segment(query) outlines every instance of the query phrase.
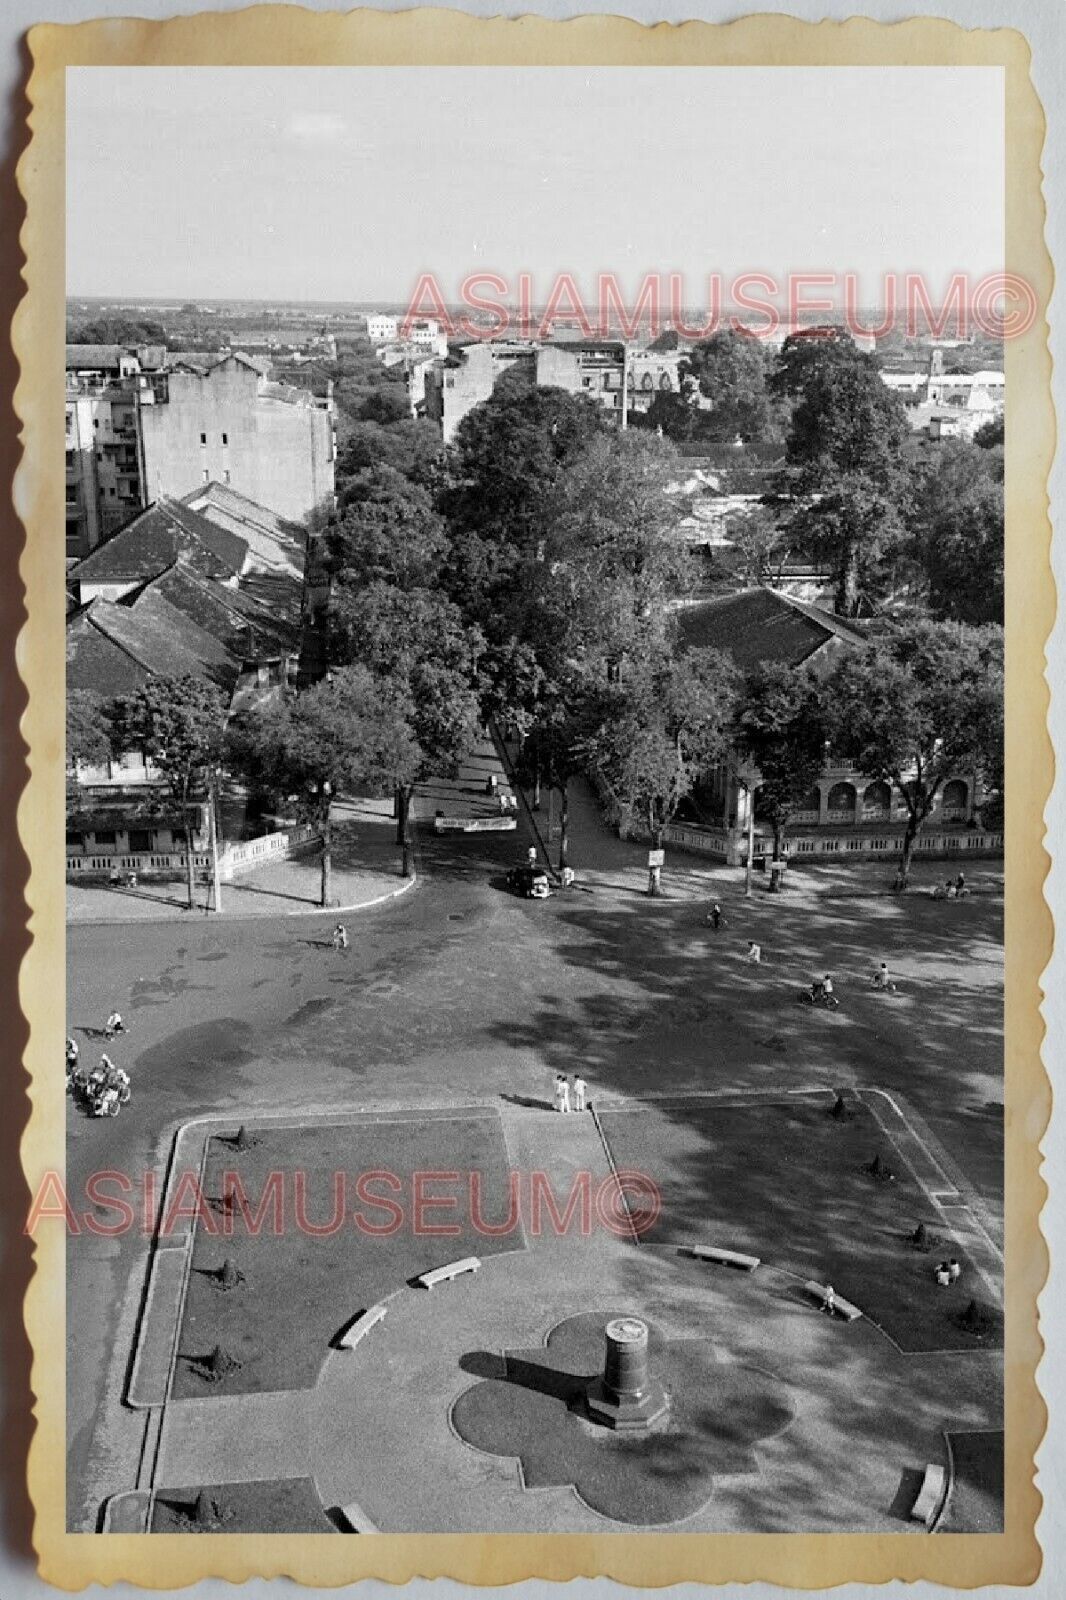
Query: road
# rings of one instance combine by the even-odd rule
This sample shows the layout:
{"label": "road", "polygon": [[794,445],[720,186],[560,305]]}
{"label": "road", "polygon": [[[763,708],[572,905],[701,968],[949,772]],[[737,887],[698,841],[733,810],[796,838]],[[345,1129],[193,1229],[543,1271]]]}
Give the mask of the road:
{"label": "road", "polygon": [[[690,898],[654,901],[624,885],[577,888],[544,904],[508,895],[501,877],[527,842],[520,834],[422,837],[419,885],[410,896],[351,920],[351,951],[333,952],[322,919],[167,922],[70,929],[68,943],[68,1024],[88,1061],[102,1045],[90,1033],[116,1005],[131,1027],[111,1052],[133,1079],[133,1103],[114,1122],[69,1117],[68,1194],[79,1213],[91,1173],[107,1167],[139,1178],[160,1164],[176,1124],[201,1113],[516,1096],[548,1102],[554,1072],[582,1070],[595,1093],[635,1094],[689,1087],[871,1083],[907,1097],[997,1217],[1000,1209],[1002,1149],[1000,903],[976,898],[949,908],[924,900],[862,899],[825,906],[721,892],[727,925],[717,936],[704,925],[704,906]],[[118,1486],[107,1472],[132,1445],[132,1432],[101,1434],[99,1418],[115,1413],[111,1348],[128,1337],[129,1291],[143,1276],[146,1242],[139,1232],[103,1239],[85,1229],[69,1241],[68,1493],[71,1527],[94,1528],[101,1495]],[[843,1002],[837,1016],[812,1015],[795,997],[812,972],[831,964]],[[869,992],[868,971],[884,953],[901,981],[901,996],[889,1000]],[[749,935],[763,944],[764,967],[751,969],[741,959]]]}

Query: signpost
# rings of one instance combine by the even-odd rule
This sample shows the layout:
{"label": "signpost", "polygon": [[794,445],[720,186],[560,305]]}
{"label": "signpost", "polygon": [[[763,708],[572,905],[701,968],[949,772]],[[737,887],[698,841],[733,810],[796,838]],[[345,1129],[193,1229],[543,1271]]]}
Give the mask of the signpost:
{"label": "signpost", "polygon": [[648,895],[653,896],[660,894],[661,884],[661,873],[665,860],[665,851],[661,848],[649,850],[648,857],[649,878],[648,885]]}

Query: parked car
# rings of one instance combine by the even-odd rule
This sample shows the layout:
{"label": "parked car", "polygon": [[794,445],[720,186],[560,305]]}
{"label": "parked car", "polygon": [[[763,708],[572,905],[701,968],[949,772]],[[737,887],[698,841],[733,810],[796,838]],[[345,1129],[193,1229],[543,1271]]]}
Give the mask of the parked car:
{"label": "parked car", "polygon": [[523,863],[510,869],[507,875],[507,884],[512,891],[527,898],[547,899],[551,893],[548,873],[542,867]]}

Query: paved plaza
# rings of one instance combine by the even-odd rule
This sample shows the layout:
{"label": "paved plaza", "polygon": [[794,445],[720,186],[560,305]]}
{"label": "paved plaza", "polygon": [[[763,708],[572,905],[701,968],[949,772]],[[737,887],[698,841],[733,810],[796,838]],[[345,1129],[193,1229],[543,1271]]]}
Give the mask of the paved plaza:
{"label": "paved plaza", "polygon": [[[688,1531],[923,1531],[908,1515],[927,1464],[957,1460],[960,1488],[944,1526],[993,1526],[1001,1399],[1002,1101],[1001,874],[976,866],[966,901],[933,901],[921,876],[906,897],[885,893],[886,867],[798,871],[785,895],[744,898],[742,874],[670,856],[661,901],[645,896],[644,850],[612,838],[584,791],[571,808],[576,886],[543,904],[515,899],[502,878],[530,841],[524,813],[514,834],[419,832],[416,887],[351,917],[349,952],[332,952],[315,917],[171,918],[70,928],[67,1028],[91,1054],[102,1019],[117,1005],[131,1027],[111,1052],[132,1075],[133,1102],[114,1123],[69,1116],[68,1192],[79,1212],[90,1175],[104,1167],[161,1182],[179,1153],[214,1201],[223,1162],[244,1170],[251,1193],[272,1167],[307,1174],[306,1208],[319,1237],[228,1238],[194,1217],[156,1249],[157,1293],[148,1294],[151,1240],[139,1227],[110,1238],[84,1229],[70,1239],[69,1508],[71,1528],[97,1528],[110,1496],[154,1493],[154,1528],[193,1528],[197,1503],[216,1506],[216,1530],[291,1526],[399,1531],[600,1531],[666,1525]],[[484,1216],[506,1217],[508,1173],[519,1175],[519,1224],[494,1238],[469,1233],[364,1240],[349,1226],[329,1234],[331,1171],[392,1170],[406,1195],[415,1171],[482,1173]],[[642,1317],[675,1400],[667,1422],[640,1446],[594,1437],[572,1399],[593,1372],[607,1319]],[[620,1168],[651,1176],[664,1206],[648,1234],[529,1226],[531,1174],[564,1201],[579,1174],[607,1194]],[[583,1074],[597,1114],[562,1118],[549,1111],[554,1073]],[[706,1264],[685,1252],[701,1242],[752,1252],[761,1264],[751,1273]],[[830,1282],[864,1314],[852,1323],[826,1317],[803,1285]],[[842,1003],[832,1016],[800,1004],[799,990],[828,968]],[[417,1273],[474,1252],[481,1269],[427,1292]],[[389,1310],[354,1350],[338,1346],[351,1319],[378,1302]],[[945,1292],[932,1277],[938,1249],[961,1260],[962,1278]],[[473,800],[494,758],[485,748],[458,785]],[[218,1344],[234,1365],[205,1381],[201,1362]],[[877,994],[869,976],[887,960],[899,993]],[[715,932],[705,921],[710,900],[720,899],[726,924]],[[936,1242],[930,1255],[909,1243],[920,1222]],[[964,1320],[971,1299],[989,1316],[976,1332]],[[759,968],[743,961],[749,938],[763,945]],[[136,1354],[141,1404],[129,1404]],[[226,1258],[239,1281],[219,1288]]]}

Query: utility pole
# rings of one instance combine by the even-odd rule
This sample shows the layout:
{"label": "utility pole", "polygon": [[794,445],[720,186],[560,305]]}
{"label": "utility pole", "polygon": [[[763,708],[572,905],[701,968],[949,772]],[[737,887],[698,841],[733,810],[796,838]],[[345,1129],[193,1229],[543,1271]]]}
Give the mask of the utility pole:
{"label": "utility pole", "polygon": [[210,842],[212,865],[213,899],[214,911],[219,915],[222,911],[221,885],[218,840],[217,803],[218,792],[217,774],[213,772],[209,789],[208,800],[210,831]]}
{"label": "utility pole", "polygon": [[621,428],[624,432],[627,428],[629,364],[629,346],[627,341],[623,341],[623,360],[621,406]]}

